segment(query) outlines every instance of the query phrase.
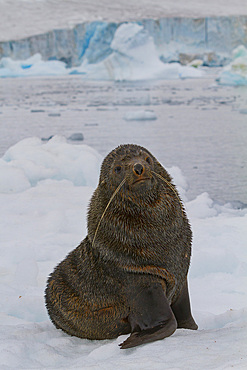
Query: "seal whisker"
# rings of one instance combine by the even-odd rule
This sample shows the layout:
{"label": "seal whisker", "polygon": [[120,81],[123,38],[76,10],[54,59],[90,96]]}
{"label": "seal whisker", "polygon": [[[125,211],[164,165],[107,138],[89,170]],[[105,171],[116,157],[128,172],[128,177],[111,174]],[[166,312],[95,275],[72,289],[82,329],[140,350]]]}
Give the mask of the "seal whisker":
{"label": "seal whisker", "polygon": [[184,207],[180,199],[177,191],[175,187],[163,177],[159,174],[153,171],[150,171],[166,183],[168,186],[173,192],[176,196],[179,202],[182,213],[183,215]]}
{"label": "seal whisker", "polygon": [[110,199],[102,214],[97,226],[93,239],[92,244],[92,248],[94,245],[95,239],[100,225],[103,218],[110,204],[114,198],[115,196],[123,185],[125,183],[126,179],[125,177],[123,180],[116,189]]}

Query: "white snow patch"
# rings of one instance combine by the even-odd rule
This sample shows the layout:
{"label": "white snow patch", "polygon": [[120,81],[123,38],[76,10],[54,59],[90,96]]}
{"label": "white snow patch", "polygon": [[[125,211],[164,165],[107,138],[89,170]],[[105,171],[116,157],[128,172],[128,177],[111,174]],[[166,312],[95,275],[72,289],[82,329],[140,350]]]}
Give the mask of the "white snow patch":
{"label": "white snow patch", "polygon": [[[102,158],[96,151],[86,145],[69,145],[64,137],[55,136],[45,144],[40,138],[29,138],[21,141],[7,150],[0,163],[3,173],[3,179],[0,183],[0,192],[7,192],[20,191],[26,188],[30,185],[35,186],[39,181],[47,179],[53,179],[60,180],[65,179],[70,180],[75,186],[96,186],[98,179],[97,175]],[[7,186],[7,178],[9,179],[11,186]],[[8,175],[10,172],[11,178]]]}

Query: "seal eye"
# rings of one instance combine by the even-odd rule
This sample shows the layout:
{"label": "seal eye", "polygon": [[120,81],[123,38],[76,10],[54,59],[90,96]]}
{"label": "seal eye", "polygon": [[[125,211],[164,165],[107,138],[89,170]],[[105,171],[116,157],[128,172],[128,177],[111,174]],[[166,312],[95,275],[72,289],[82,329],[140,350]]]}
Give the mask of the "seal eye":
{"label": "seal eye", "polygon": [[116,166],[114,169],[115,173],[119,174],[120,173],[122,168],[120,167],[122,166]]}
{"label": "seal eye", "polygon": [[150,157],[146,157],[146,159],[145,159],[148,164],[151,164],[151,160]]}

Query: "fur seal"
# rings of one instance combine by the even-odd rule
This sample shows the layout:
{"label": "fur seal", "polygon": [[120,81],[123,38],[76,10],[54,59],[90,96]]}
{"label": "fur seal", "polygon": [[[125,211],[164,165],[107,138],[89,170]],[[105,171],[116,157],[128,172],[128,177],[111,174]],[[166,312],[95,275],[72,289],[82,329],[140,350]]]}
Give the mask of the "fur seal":
{"label": "fur seal", "polygon": [[132,333],[120,346],[124,349],[168,337],[178,328],[186,328],[196,330],[197,326],[191,313],[187,281],[187,275],[190,263],[192,232],[183,205],[168,173],[148,150],[141,146],[128,144],[119,146],[108,154],[102,164],[99,183],[91,199],[88,214],[88,234],[78,247],[68,254],[49,277],[45,294],[47,310],[54,325],[70,335],[90,339],[110,339],[126,333]]}

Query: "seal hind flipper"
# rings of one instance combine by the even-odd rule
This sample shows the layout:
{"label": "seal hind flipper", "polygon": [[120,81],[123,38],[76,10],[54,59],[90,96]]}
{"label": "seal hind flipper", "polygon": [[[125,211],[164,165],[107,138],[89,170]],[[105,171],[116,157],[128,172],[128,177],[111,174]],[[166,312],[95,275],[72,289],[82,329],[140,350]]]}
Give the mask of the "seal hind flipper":
{"label": "seal hind flipper", "polygon": [[173,334],[177,327],[176,322],[177,321],[173,319],[169,319],[171,320],[168,320],[162,324],[150,329],[144,330],[140,332],[135,332],[130,335],[124,342],[119,345],[121,349],[126,349],[135,347],[143,344],[152,342],[154,341],[163,339]]}
{"label": "seal hind flipper", "polygon": [[184,328],[193,330],[197,330],[198,326],[195,322],[192,316],[191,312],[190,301],[189,296],[187,278],[178,298],[171,306],[171,308],[176,318],[178,324],[178,328]]}
{"label": "seal hind flipper", "polygon": [[128,317],[128,320],[130,324],[132,333],[128,339],[120,344],[121,349],[131,348],[143,344],[148,343],[165,338],[173,334],[177,327],[177,323],[174,315],[171,309],[161,285],[162,284],[157,284],[145,288],[138,294],[136,294],[131,311]]}

